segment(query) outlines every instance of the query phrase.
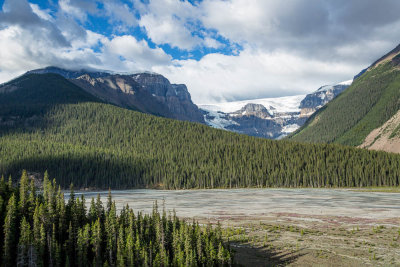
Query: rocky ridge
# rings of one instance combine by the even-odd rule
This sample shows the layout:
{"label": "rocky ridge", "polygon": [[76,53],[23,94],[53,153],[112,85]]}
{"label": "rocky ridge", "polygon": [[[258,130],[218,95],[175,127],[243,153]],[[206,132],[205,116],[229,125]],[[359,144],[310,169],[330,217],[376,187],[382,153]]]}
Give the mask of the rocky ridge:
{"label": "rocky ridge", "polygon": [[188,121],[204,123],[203,114],[193,102],[186,86],[181,84],[171,84],[168,79],[159,74],[151,73],[119,74],[103,71],[73,70],[67,70],[56,67],[49,67],[41,69],[35,70],[27,72],[38,74],[53,73],[58,74],[68,79],[86,91],[108,103],[127,108],[159,116]]}

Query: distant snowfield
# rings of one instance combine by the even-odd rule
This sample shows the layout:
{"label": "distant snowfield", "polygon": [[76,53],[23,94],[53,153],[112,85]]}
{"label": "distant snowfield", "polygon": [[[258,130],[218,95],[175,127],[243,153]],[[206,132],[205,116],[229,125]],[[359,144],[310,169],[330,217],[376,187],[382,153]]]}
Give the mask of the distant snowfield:
{"label": "distant snowfield", "polygon": [[250,103],[253,104],[261,104],[267,109],[270,114],[285,112],[300,112],[300,102],[304,99],[306,95],[297,95],[295,96],[291,96],[272,98],[268,98],[258,99],[239,101],[218,103],[216,104],[202,104],[198,105],[201,109],[212,112],[220,112],[229,113],[237,111],[244,107],[245,105]]}

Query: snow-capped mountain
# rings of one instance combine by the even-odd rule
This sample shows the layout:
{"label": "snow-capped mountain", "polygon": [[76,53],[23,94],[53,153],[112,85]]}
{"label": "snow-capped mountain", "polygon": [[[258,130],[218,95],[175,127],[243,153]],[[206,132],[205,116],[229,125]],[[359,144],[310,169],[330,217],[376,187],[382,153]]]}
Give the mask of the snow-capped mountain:
{"label": "snow-capped mountain", "polygon": [[204,111],[204,117],[207,124],[213,127],[264,138],[277,139],[284,137],[301,127],[312,114],[334,98],[351,84],[352,80],[332,85],[322,86],[316,91],[307,95],[301,95],[272,98],[268,98],[212,104],[206,104],[198,105],[200,109]]}
{"label": "snow-capped mountain", "polygon": [[342,82],[335,85],[326,85],[321,87],[316,91],[308,95],[300,102],[301,114],[299,115],[308,117],[309,116],[333,99],[344,90],[351,85],[353,79],[348,81]]}

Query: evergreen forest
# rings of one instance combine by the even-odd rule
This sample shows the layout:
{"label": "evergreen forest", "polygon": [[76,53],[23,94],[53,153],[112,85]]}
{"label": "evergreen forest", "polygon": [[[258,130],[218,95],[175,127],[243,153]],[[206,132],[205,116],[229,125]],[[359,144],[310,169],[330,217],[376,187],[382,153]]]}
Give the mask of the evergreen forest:
{"label": "evergreen forest", "polygon": [[351,187],[374,186],[398,186],[400,174],[400,155],[359,149],[351,147],[332,144],[304,144],[286,140],[275,141],[251,137],[211,128],[202,124],[172,120],[125,109],[101,102],[59,75],[49,74],[45,75],[26,75],[6,85],[7,93],[0,93],[0,173],[6,176],[19,177],[21,169],[26,169],[30,173],[43,173],[47,170],[56,174],[56,179],[62,188],[68,188],[71,183],[77,188],[111,188],[115,189],[132,188],[159,188],[172,189],[197,188],[276,187]]}
{"label": "evergreen forest", "polygon": [[110,193],[106,205],[101,202],[99,195],[97,200],[92,199],[88,209],[84,196],[76,197],[72,189],[68,200],[66,202],[60,187],[45,174],[42,188],[36,188],[34,180],[29,178],[26,171],[23,171],[18,186],[13,186],[11,179],[6,183],[3,176],[0,181],[0,245],[1,249],[0,260],[1,266],[227,266],[232,264],[232,254],[229,248],[222,242],[222,233],[219,224],[214,228],[209,225],[200,227],[195,221],[188,223],[176,217],[174,212],[167,214],[164,208],[160,214],[156,202],[151,214],[134,213],[127,205],[118,214]]}

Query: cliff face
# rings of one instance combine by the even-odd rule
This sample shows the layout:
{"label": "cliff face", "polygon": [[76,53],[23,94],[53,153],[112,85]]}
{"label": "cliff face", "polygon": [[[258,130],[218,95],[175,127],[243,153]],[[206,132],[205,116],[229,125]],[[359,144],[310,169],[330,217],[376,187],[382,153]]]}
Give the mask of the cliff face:
{"label": "cliff face", "polygon": [[104,101],[121,107],[128,108],[155,115],[166,117],[172,117],[171,113],[167,107],[163,105],[158,101],[130,76],[126,75],[111,75],[97,78],[93,77],[89,74],[85,74],[75,79],[71,79],[71,81],[88,92]]}
{"label": "cliff face", "polygon": [[143,73],[133,74],[132,77],[133,79],[142,86],[142,88],[148,92],[156,99],[161,103],[167,106],[170,111],[175,117],[177,119],[205,123],[202,112],[198,108],[192,101],[186,85],[182,84],[171,84],[168,79],[159,74]]}

